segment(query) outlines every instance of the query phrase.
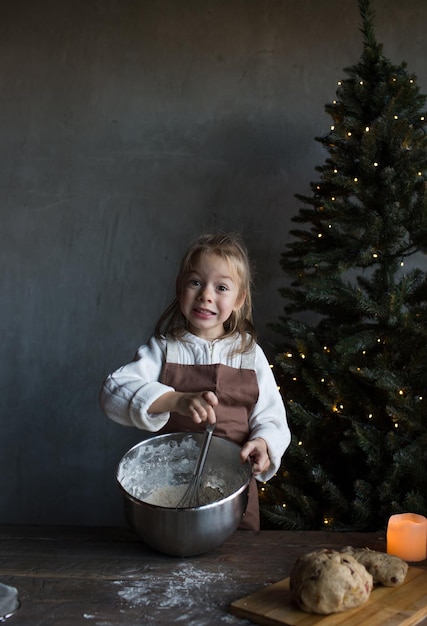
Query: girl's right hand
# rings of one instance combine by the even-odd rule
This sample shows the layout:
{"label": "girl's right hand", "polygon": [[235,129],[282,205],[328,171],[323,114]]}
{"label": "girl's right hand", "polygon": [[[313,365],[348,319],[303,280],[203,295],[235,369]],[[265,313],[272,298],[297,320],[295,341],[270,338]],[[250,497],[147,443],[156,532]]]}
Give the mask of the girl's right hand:
{"label": "girl's right hand", "polygon": [[182,415],[190,417],[194,423],[199,424],[206,421],[210,423],[216,423],[216,417],[214,408],[218,403],[218,399],[214,392],[210,391],[204,391],[206,392],[189,393],[181,392],[177,392],[176,403],[176,411]]}

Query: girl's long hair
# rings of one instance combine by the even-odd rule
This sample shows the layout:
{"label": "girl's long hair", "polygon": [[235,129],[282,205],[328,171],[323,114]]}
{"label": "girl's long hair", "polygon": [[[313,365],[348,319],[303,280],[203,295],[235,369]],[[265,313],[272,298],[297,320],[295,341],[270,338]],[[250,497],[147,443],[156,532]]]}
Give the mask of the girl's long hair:
{"label": "girl's long hair", "polygon": [[179,301],[183,284],[187,275],[193,270],[194,263],[201,253],[208,253],[217,255],[230,264],[235,270],[239,278],[239,296],[245,295],[242,305],[237,311],[233,311],[229,318],[224,324],[224,337],[238,333],[242,341],[238,352],[245,352],[251,349],[256,341],[257,335],[253,322],[251,289],[252,285],[252,274],[248,251],[240,235],[236,233],[218,234],[202,234],[195,238],[182,258],[176,281],[176,297],[159,318],[155,328],[155,336],[171,335],[176,338],[182,336],[187,327],[187,320],[182,314]]}

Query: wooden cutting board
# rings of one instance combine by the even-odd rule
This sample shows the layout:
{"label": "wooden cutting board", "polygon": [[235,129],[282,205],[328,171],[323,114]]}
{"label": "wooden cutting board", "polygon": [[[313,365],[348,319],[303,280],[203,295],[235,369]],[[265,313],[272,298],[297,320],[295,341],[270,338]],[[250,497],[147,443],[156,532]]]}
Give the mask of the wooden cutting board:
{"label": "wooden cutting board", "polygon": [[427,616],[427,570],[410,567],[404,583],[400,586],[391,588],[379,586],[372,591],[368,602],[359,608],[325,616],[306,613],[297,609],[291,601],[289,587],[289,577],[232,603],[230,607],[230,612],[239,617],[248,619],[257,624],[265,626],[413,626],[419,623],[423,617]]}

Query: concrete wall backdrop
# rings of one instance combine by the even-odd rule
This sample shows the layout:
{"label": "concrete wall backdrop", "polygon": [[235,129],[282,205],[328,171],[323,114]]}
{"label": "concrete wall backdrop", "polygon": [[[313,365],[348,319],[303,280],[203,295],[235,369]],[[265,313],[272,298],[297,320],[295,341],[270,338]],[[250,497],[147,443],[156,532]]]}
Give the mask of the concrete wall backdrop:
{"label": "concrete wall backdrop", "polygon": [[[121,498],[114,480],[115,467],[122,454],[142,437],[141,432],[111,423],[101,413],[96,400],[104,375],[132,358],[136,347],[147,339],[156,320],[172,296],[177,262],[190,237],[204,229],[241,229],[258,265],[254,315],[267,353],[273,340],[265,326],[281,313],[279,257],[287,241],[290,219],[297,209],[294,193],[307,193],[316,166],[326,157],[313,137],[325,133],[329,124],[323,105],[332,100],[344,67],[357,62],[362,49],[357,0],[15,0],[0,7],[0,237],[1,331],[0,390],[1,420],[0,451],[0,523],[110,524],[122,522]],[[423,0],[374,0],[377,36],[394,63],[406,60],[426,93],[427,3]]]}

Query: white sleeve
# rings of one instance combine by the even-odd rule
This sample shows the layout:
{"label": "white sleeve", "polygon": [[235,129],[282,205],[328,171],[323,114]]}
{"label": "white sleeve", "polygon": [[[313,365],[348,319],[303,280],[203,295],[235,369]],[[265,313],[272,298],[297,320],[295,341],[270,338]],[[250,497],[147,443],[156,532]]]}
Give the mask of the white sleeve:
{"label": "white sleeve", "polygon": [[264,482],[270,479],[279,469],[282,457],[290,442],[291,436],[287,422],[285,406],[269,363],[261,348],[257,345],[256,352],[255,367],[259,389],[259,398],[249,419],[250,439],[261,436],[266,442],[271,463],[268,471],[256,476],[257,480]]}
{"label": "white sleeve", "polygon": [[123,425],[132,426],[152,432],[157,431],[165,425],[169,419],[170,413],[154,414],[149,414],[148,409],[153,402],[168,391],[174,391],[174,388],[163,384],[159,381],[165,360],[166,350],[166,340],[159,339],[152,337],[147,345],[140,346],[133,361],[115,371],[106,378],[102,386],[99,399],[101,407],[107,416],[114,421]]}

